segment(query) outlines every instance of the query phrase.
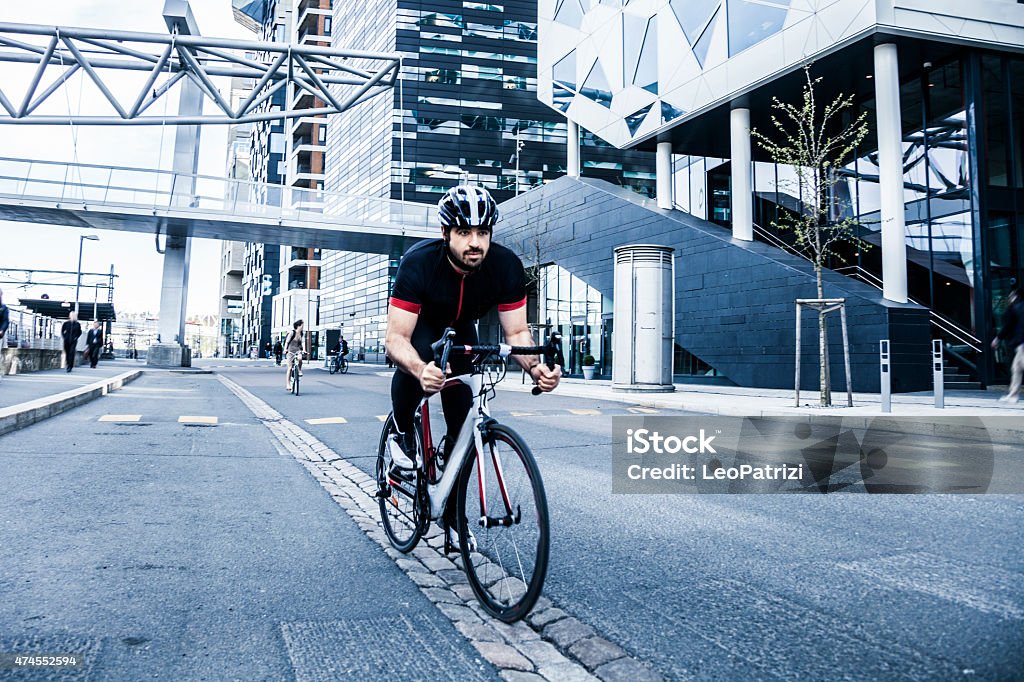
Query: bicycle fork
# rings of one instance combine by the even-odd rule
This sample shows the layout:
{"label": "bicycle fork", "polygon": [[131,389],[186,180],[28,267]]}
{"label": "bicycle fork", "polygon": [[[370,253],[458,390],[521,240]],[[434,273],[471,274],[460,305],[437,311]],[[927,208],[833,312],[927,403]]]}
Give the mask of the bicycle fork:
{"label": "bicycle fork", "polygon": [[500,526],[509,527],[513,525],[518,525],[521,521],[521,508],[517,504],[513,515],[512,505],[509,496],[500,457],[494,444],[493,438],[488,438],[491,458],[495,473],[495,483],[501,496],[505,512],[503,517],[493,517],[488,515],[487,505],[485,463],[486,457],[483,442],[483,433],[489,424],[485,419],[474,432],[477,461],[480,503],[480,510],[479,525],[483,528],[488,529]]}

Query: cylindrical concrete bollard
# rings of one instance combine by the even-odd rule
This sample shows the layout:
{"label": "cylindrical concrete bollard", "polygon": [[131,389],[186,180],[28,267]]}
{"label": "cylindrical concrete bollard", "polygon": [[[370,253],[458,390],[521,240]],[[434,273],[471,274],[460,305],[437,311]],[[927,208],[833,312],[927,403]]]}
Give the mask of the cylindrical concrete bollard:
{"label": "cylindrical concrete bollard", "polygon": [[673,391],[674,307],[674,250],[670,247],[655,245],[629,245],[614,248],[614,304],[613,363],[612,390],[665,392]]}

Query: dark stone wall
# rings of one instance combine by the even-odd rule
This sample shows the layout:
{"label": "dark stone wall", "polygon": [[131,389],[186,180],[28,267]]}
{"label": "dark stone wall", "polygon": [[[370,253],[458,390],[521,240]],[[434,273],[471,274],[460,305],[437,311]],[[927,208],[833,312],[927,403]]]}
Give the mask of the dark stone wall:
{"label": "dark stone wall", "polygon": [[[812,264],[766,244],[733,240],[728,230],[679,211],[658,210],[655,202],[596,179],[565,177],[500,204],[502,216],[495,239],[518,252],[527,266],[533,264],[536,243],[541,247],[540,263],[556,263],[608,296],[613,294],[613,247],[629,244],[655,244],[675,247],[676,328],[676,343],[703,360],[740,386],[792,389],[794,381],[795,299],[817,297]],[[829,271],[824,274],[824,297],[846,299],[854,391],[879,391],[879,339],[892,340],[894,392],[931,389],[929,311],[915,304],[896,304],[883,299],[879,290]],[[817,316],[811,310],[803,311],[801,383],[804,390],[818,389]],[[846,390],[839,312],[829,314],[827,326],[833,390]]]}

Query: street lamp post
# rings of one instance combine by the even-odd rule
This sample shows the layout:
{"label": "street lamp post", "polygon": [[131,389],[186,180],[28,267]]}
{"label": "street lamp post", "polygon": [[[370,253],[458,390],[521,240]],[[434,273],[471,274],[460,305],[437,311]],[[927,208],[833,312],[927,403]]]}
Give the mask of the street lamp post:
{"label": "street lamp post", "polygon": [[76,284],[75,297],[75,313],[77,318],[79,311],[79,293],[81,281],[82,267],[82,259],[84,240],[93,240],[98,241],[99,237],[95,235],[80,235],[80,247],[79,252]]}

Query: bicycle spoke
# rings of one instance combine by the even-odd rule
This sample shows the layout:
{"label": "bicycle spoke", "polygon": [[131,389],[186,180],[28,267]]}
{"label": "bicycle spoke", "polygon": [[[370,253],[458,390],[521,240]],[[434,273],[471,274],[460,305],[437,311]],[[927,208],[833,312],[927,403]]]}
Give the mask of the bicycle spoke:
{"label": "bicycle spoke", "polygon": [[[474,460],[460,487],[462,509],[479,504],[481,484],[486,496],[485,505],[490,517],[485,527],[474,523],[474,528],[479,534],[476,551],[463,554],[466,571],[474,592],[488,611],[499,618],[511,622],[526,614],[539,596],[546,570],[548,549],[546,504],[535,463],[519,437],[504,427],[496,426],[491,441],[487,444],[491,456]],[[464,517],[463,522],[469,531],[469,519]]]}

